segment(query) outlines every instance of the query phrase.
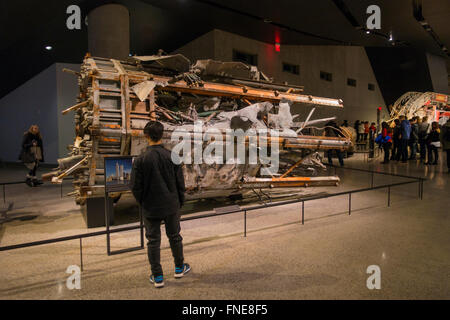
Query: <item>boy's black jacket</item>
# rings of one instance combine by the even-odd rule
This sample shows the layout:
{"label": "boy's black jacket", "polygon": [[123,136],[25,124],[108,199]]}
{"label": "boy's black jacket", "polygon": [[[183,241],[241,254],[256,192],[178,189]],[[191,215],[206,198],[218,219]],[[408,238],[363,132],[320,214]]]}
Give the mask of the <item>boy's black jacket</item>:
{"label": "boy's black jacket", "polygon": [[181,166],[173,163],[171,159],[171,152],[160,145],[148,146],[144,153],[137,157],[134,161],[131,176],[131,186],[132,192],[137,201],[143,208],[143,215],[149,218],[163,218],[169,215],[177,213],[179,209],[184,203],[184,196],[185,188],[183,172]]}

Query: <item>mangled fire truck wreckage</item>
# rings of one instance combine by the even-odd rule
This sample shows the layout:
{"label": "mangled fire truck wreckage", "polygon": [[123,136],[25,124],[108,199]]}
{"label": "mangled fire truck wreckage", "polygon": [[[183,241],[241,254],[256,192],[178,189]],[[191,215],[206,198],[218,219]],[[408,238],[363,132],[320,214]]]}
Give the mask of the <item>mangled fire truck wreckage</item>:
{"label": "mangled fire truck wreckage", "polygon": [[427,116],[428,120],[439,122],[442,126],[450,116],[450,96],[445,94],[441,94],[433,92],[407,92],[399,98],[396,101],[390,108],[390,121],[391,123],[400,116],[404,115],[408,120],[416,116],[421,117],[421,118]]}
{"label": "mangled fire truck wreckage", "polygon": [[[64,110],[63,114],[75,112],[76,137],[73,145],[69,146],[69,157],[58,160],[59,168],[43,177],[59,184],[65,176],[73,176],[74,194],[77,204],[83,204],[87,198],[104,196],[104,156],[137,155],[148,145],[142,131],[148,121],[157,120],[164,124],[165,130],[163,142],[167,149],[172,149],[177,142],[171,140],[172,133],[179,128],[193,134],[194,127],[201,121],[200,130],[204,132],[212,127],[222,133],[224,142],[232,129],[273,129],[280,133],[275,137],[269,134],[264,138],[258,135],[256,140],[246,135],[244,142],[246,151],[252,143],[256,143],[258,149],[272,139],[277,139],[279,147],[279,172],[263,177],[260,170],[268,165],[259,162],[255,164],[241,163],[230,164],[224,160],[222,164],[191,163],[184,166],[187,199],[195,199],[235,195],[251,189],[337,185],[340,179],[335,176],[320,176],[319,172],[324,170],[318,151],[333,149],[347,150],[352,144],[349,136],[339,137],[311,136],[303,134],[311,124],[324,123],[330,119],[311,120],[311,114],[302,122],[294,122],[295,116],[291,116],[290,107],[293,103],[308,106],[344,107],[342,100],[317,97],[301,94],[303,87],[275,83],[256,68],[239,62],[222,62],[211,60],[199,60],[193,65],[183,55],[134,56],[125,61],[92,57],[87,54],[79,72],[64,70],[78,75],[79,87],[78,104]],[[199,143],[203,150],[212,142],[200,134],[199,141],[195,141],[199,135],[192,134],[192,143]],[[234,146],[238,143],[234,136],[230,138]]]}

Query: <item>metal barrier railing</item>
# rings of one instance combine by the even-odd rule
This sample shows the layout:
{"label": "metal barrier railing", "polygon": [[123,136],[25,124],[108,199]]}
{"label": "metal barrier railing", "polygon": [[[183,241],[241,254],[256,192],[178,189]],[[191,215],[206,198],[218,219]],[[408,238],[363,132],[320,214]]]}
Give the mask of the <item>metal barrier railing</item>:
{"label": "metal barrier railing", "polygon": [[[363,188],[335,193],[288,200],[247,207],[226,211],[222,211],[218,213],[210,213],[192,216],[185,216],[179,220],[186,221],[219,216],[242,212],[244,213],[244,237],[247,237],[247,212],[262,209],[297,203],[301,202],[302,206],[301,213],[301,224],[304,225],[305,210],[304,203],[308,201],[317,200],[339,196],[348,195],[349,197],[348,214],[351,215],[352,203],[352,194],[383,189],[387,189],[387,206],[390,207],[391,203],[391,188],[393,187],[415,183],[418,183],[418,199],[423,200],[423,183],[426,179],[419,177],[415,177],[356,168],[344,167],[339,167],[339,169],[353,170],[357,171],[366,172],[371,174],[371,186],[367,188]],[[142,240],[143,230],[143,224],[136,225],[82,234],[31,242],[19,244],[0,247],[0,251],[7,251],[35,246],[74,240],[80,239],[80,256],[81,270],[83,270],[82,243],[82,238],[87,238],[105,235],[109,238],[109,234],[127,231],[140,229]],[[379,174],[410,179],[413,181],[398,182],[377,186],[373,186],[374,174]],[[124,248],[116,253],[122,253],[130,251]],[[327,165],[334,168],[336,175],[337,166]],[[137,248],[132,248],[133,252]]]}
{"label": "metal barrier railing", "polygon": [[[11,185],[26,184],[26,180],[22,180],[20,181],[4,182],[0,182],[0,184],[2,187],[3,203],[6,204],[6,187],[7,185]],[[60,183],[60,197],[63,198],[63,183]],[[72,176],[67,178],[63,179],[65,180],[73,180]],[[57,186],[56,184],[53,186]]]}

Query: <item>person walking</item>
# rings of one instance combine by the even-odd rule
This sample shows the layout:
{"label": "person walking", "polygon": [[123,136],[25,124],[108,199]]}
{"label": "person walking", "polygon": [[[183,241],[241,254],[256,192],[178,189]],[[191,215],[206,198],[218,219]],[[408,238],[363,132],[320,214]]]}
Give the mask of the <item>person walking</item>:
{"label": "person walking", "polygon": [[360,121],[358,127],[358,138],[359,142],[363,142],[364,138],[364,131],[365,133],[364,122],[362,121]]}
{"label": "person walking", "polygon": [[377,131],[377,129],[374,122],[372,122],[369,128],[369,134],[370,132],[369,139],[372,140],[374,138]]}
{"label": "person walking", "polygon": [[390,150],[392,146],[392,132],[387,123],[386,122],[382,122],[382,131],[380,135],[377,138],[375,142],[379,143],[382,148],[383,148],[384,152],[384,161],[380,163],[385,164],[389,163],[390,155]]}
{"label": "person walking", "polygon": [[427,150],[426,151],[427,142],[426,144],[427,137],[430,131],[431,127],[430,123],[428,122],[428,118],[426,115],[424,118],[423,116],[421,123],[419,124],[418,137],[419,150],[420,156],[420,160],[424,162],[425,162]]}
{"label": "person walking", "polygon": [[410,120],[411,130],[410,138],[408,142],[410,149],[411,153],[408,159],[409,160],[414,160],[416,159],[417,151],[417,147],[419,128],[417,121],[418,117],[415,117]]}
{"label": "person walking", "polygon": [[[344,135],[341,131],[336,122],[332,120],[326,124],[325,131],[325,136],[330,137],[344,137]],[[335,149],[340,165],[340,166],[344,166],[343,155],[342,151],[338,149]],[[333,150],[331,149],[327,151],[328,162],[331,166],[333,164],[332,162],[332,158]]]}
{"label": "person walking", "polygon": [[370,122],[366,121],[364,123],[364,141],[367,141],[368,139],[369,134],[370,130],[369,123]]}
{"label": "person walking", "polygon": [[401,128],[399,119],[395,119],[394,122],[395,125],[393,129],[393,134],[392,138],[393,142],[393,147],[391,156],[391,160],[395,160],[399,162],[401,154],[400,144],[401,144],[400,140],[401,132]]}
{"label": "person walking", "polygon": [[[425,165],[437,165],[439,159],[439,155],[438,151],[440,147],[440,133],[439,126],[438,122],[432,122],[432,127],[430,132],[428,136],[427,143],[428,157],[428,161]],[[433,154],[434,156],[434,162],[433,159]]]}
{"label": "person walking", "polygon": [[360,121],[358,120],[356,120],[354,124],[354,128],[356,133],[356,142],[359,142],[360,140],[359,129]]}
{"label": "person walking", "polygon": [[26,176],[26,184],[31,187],[35,187],[43,183],[36,178],[36,172],[38,168],[40,162],[44,161],[43,141],[38,125],[31,125],[28,131],[24,133],[21,146],[21,150],[19,158],[29,170],[28,174]]}
{"label": "person walking", "polygon": [[411,132],[411,127],[410,122],[405,119],[407,118],[403,115],[399,117],[401,129],[400,134],[400,143],[401,159],[402,163],[406,163],[408,158],[408,142],[410,138]]}
{"label": "person walking", "polygon": [[446,151],[447,163],[448,173],[450,173],[450,119],[448,119],[446,123],[442,126],[442,128],[440,136],[441,144],[444,151]]}
{"label": "person walking", "polygon": [[164,287],[164,277],[160,259],[161,232],[160,227],[162,221],[164,221],[166,233],[169,241],[175,265],[175,278],[181,278],[191,270],[190,264],[184,262],[182,238],[180,234],[180,209],[184,202],[185,185],[182,167],[173,163],[171,157],[171,152],[163,147],[162,142],[164,127],[160,122],[150,121],[143,130],[149,145],[145,151],[134,160],[131,175],[131,189],[134,196],[142,208],[148,248],[148,258],[151,268],[150,282],[157,288]]}

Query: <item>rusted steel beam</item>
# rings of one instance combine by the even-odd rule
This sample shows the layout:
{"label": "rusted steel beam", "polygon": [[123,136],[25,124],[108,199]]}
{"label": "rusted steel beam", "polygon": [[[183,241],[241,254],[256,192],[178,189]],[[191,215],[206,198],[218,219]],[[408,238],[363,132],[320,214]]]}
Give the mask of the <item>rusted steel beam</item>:
{"label": "rusted steel beam", "polygon": [[88,105],[88,104],[92,103],[93,100],[91,98],[87,100],[74,105],[62,111],[63,116],[71,111],[79,110],[78,109]]}
{"label": "rusted steel beam", "polygon": [[331,176],[327,176],[325,177],[297,177],[263,178],[256,178],[248,179],[243,182],[241,186],[244,188],[272,188],[295,187],[307,187],[318,186],[333,185],[337,185],[340,181],[339,177]]}

